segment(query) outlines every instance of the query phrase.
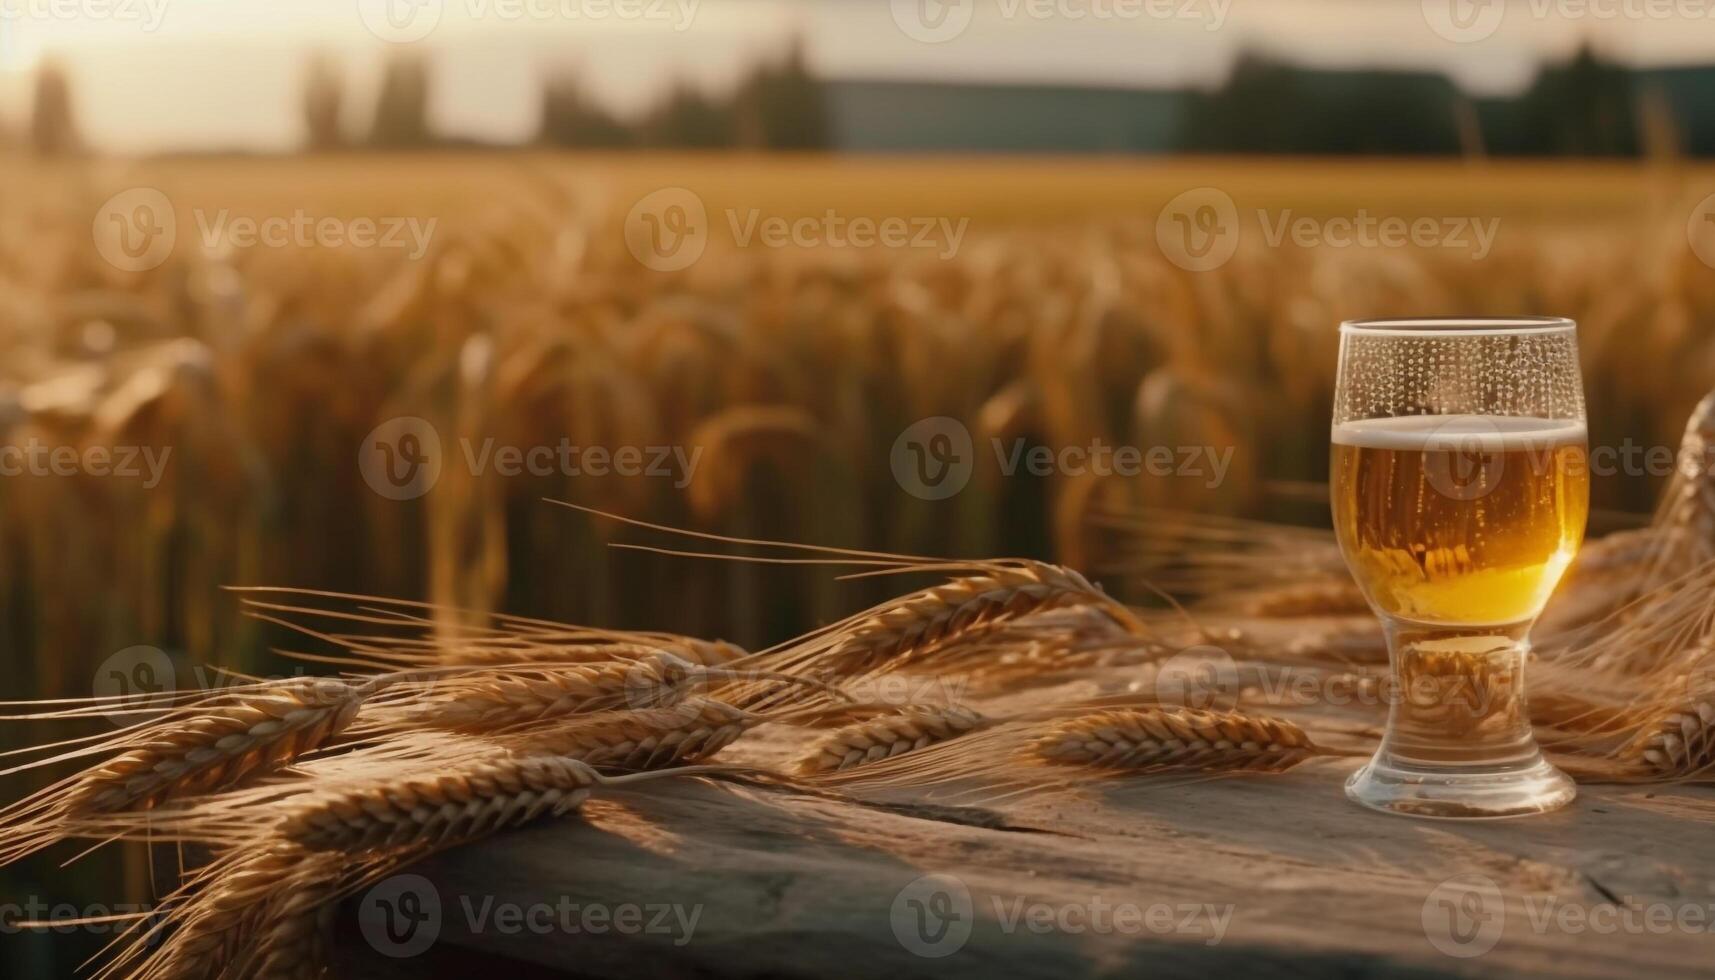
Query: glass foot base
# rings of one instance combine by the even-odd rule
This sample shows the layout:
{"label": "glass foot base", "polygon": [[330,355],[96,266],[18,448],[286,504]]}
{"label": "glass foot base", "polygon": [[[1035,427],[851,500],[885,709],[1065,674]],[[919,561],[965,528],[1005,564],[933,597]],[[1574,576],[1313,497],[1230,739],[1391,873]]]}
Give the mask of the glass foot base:
{"label": "glass foot base", "polygon": [[1372,809],[1409,816],[1433,818],[1472,819],[1510,818],[1548,812],[1569,804],[1577,794],[1574,781],[1539,756],[1533,764],[1498,770],[1482,770],[1409,767],[1378,757],[1353,774],[1345,785],[1348,798]]}

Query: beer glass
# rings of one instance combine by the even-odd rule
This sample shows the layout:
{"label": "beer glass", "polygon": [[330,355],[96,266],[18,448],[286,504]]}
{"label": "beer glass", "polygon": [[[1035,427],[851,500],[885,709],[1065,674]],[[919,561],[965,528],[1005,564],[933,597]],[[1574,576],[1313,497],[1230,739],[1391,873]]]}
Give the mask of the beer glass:
{"label": "beer glass", "polygon": [[1543,758],[1533,738],[1523,683],[1530,628],[1577,551],[1587,518],[1589,469],[1584,403],[1573,321],[1558,318],[1456,319],[1353,320],[1343,324],[1332,426],[1331,494],[1334,525],[1346,563],[1385,628],[1391,666],[1388,727],[1377,753],[1346,785],[1348,797],[1374,809],[1430,817],[1508,817],[1553,810],[1576,795],[1572,781]]}

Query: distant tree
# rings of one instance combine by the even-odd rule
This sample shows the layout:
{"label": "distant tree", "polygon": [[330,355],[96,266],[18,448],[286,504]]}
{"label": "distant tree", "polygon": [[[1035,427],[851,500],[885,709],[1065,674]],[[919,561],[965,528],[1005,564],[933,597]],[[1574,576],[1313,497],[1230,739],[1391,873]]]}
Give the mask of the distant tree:
{"label": "distant tree", "polygon": [[369,142],[377,147],[408,148],[426,146],[432,139],[427,119],[428,97],[428,73],[424,60],[413,54],[397,54],[387,63],[379,94]]}
{"label": "distant tree", "polygon": [[683,81],[675,84],[664,100],[646,116],[640,128],[641,142],[646,146],[684,148],[718,148],[734,146],[735,128],[730,107],[708,97]]}
{"label": "distant tree", "polygon": [[1640,152],[1642,122],[1636,106],[1639,100],[1631,71],[1603,61],[1587,46],[1566,63],[1543,68],[1526,91],[1514,99],[1494,99],[1481,106],[1485,140],[1496,155],[1527,156],[1633,156]]}
{"label": "distant tree", "polygon": [[51,61],[43,63],[37,72],[31,119],[32,143],[37,153],[46,156],[55,156],[78,152],[82,145],[76,125],[69,77],[60,65]]}
{"label": "distant tree", "polygon": [[326,55],[317,55],[310,60],[304,89],[303,112],[307,148],[314,150],[325,150],[337,148],[342,144],[341,115],[343,104],[343,82],[338,63]]}
{"label": "distant tree", "polygon": [[734,98],[734,114],[737,120],[739,142],[746,146],[769,149],[815,149],[827,147],[829,138],[826,101],[822,83],[808,68],[801,39],[796,41],[779,64],[762,63],[740,87]]}
{"label": "distant tree", "polygon": [[539,139],[549,145],[575,147],[608,148],[629,146],[635,142],[635,136],[624,123],[599,106],[586,99],[577,78],[569,72],[551,76],[544,89]]}
{"label": "distant tree", "polygon": [[1185,142],[1188,149],[1206,152],[1291,152],[1303,139],[1294,116],[1301,116],[1306,108],[1304,96],[1296,88],[1297,78],[1292,68],[1254,54],[1241,54],[1222,89],[1195,97],[1187,114]]}
{"label": "distant tree", "polygon": [[1384,71],[1335,72],[1298,68],[1248,54],[1241,57],[1223,88],[1192,100],[1187,116],[1185,140],[1189,149],[1206,152],[1314,154],[1454,154],[1461,150],[1459,91],[1446,77],[1436,74]]}
{"label": "distant tree", "polygon": [[1596,156],[1634,156],[1639,150],[1632,76],[1625,68],[1603,61],[1586,45],[1566,65],[1544,69],[1521,101],[1532,134],[1538,139],[1544,152],[1559,155]]}

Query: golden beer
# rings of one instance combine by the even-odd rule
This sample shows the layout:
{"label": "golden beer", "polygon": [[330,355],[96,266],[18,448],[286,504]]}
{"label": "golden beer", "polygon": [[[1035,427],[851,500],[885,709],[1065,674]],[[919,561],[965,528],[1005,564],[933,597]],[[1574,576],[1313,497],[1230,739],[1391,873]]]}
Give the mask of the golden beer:
{"label": "golden beer", "polygon": [[1586,431],[1583,422],[1517,416],[1397,416],[1348,422],[1334,426],[1331,477],[1335,527],[1350,568],[1371,602],[1383,613],[1409,623],[1474,627],[1527,624],[1538,615],[1580,546],[1587,517],[1589,480]]}

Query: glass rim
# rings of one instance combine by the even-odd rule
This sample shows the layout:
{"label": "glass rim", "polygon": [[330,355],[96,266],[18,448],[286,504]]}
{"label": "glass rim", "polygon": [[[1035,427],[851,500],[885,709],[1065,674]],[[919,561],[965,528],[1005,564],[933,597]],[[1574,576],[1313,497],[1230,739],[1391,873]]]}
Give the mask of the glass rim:
{"label": "glass rim", "polygon": [[1576,331],[1576,323],[1571,318],[1551,316],[1485,317],[1481,316],[1434,316],[1428,317],[1351,319],[1341,323],[1340,332],[1347,333],[1406,336],[1487,336],[1533,334]]}

